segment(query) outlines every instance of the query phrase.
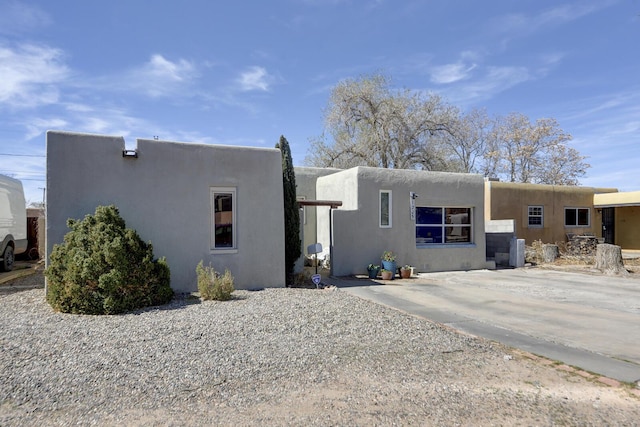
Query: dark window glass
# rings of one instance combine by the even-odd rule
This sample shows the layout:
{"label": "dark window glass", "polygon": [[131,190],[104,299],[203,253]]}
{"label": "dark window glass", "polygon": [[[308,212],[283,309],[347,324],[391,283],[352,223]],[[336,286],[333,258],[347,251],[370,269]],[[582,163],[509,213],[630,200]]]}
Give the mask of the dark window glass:
{"label": "dark window glass", "polygon": [[421,226],[416,228],[416,244],[443,243],[443,237],[442,235],[443,231],[443,227],[439,226]]}
{"label": "dark window glass", "polygon": [[426,207],[416,207],[416,224],[442,224],[442,208]]}
{"label": "dark window glass", "polygon": [[589,209],[578,209],[577,218],[578,216],[578,225],[581,226],[588,226],[589,224]]}
{"label": "dark window glass", "polygon": [[577,220],[576,218],[577,214],[575,209],[565,209],[565,225],[570,226],[576,226],[577,224]]}
{"label": "dark window glass", "polygon": [[215,248],[233,248],[233,195],[230,193],[216,193],[214,197],[214,202],[215,208],[214,212],[215,218]]}

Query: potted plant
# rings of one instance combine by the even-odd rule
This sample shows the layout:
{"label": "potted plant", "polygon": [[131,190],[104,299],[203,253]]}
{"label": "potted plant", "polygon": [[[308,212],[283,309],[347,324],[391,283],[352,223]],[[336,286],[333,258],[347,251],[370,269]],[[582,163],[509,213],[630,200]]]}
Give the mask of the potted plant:
{"label": "potted plant", "polygon": [[367,268],[368,274],[368,278],[371,279],[375,279],[378,275],[380,271],[380,267],[379,265],[369,264]]}
{"label": "potted plant", "polygon": [[405,266],[401,267],[400,272],[401,278],[410,278],[412,273],[412,267],[409,265],[403,265]]}
{"label": "potted plant", "polygon": [[381,276],[383,280],[393,280],[393,275],[395,274],[391,271],[383,268],[381,271]]}
{"label": "potted plant", "polygon": [[388,270],[394,275],[397,270],[396,258],[396,254],[391,251],[384,251],[381,257],[382,265],[383,269]]}

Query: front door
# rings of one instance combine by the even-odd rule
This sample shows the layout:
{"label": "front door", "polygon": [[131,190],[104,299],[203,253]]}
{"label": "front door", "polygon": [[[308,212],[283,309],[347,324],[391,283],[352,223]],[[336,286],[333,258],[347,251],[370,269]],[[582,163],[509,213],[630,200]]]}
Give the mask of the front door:
{"label": "front door", "polygon": [[611,207],[607,208],[602,208],[602,236],[607,244],[614,244],[615,232],[615,207]]}

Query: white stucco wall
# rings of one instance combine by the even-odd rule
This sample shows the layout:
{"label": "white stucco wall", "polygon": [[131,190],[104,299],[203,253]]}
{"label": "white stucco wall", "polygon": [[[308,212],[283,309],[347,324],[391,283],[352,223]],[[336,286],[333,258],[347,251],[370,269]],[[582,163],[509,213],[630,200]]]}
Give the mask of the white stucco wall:
{"label": "white stucco wall", "polygon": [[[382,252],[388,249],[396,253],[398,265],[410,264],[420,272],[477,269],[486,268],[484,221],[484,183],[481,175],[385,169],[358,167],[317,179],[317,199],[327,198],[342,201],[344,206],[334,211],[333,236],[334,240],[333,261],[333,275],[365,274],[368,263],[379,264]],[[469,207],[473,209],[473,244],[435,245],[427,247],[416,247],[415,222],[410,217],[410,192],[417,192],[416,206],[456,207]],[[379,228],[379,190],[392,190],[392,228]],[[318,212],[318,230],[323,246],[329,244],[327,209]]]}
{"label": "white stucco wall", "polygon": [[[305,200],[316,200],[316,182],[319,177],[326,176],[341,171],[341,169],[329,168],[305,167],[295,167],[296,185],[296,192],[297,196],[303,196]],[[306,250],[308,246],[318,241],[316,237],[316,229],[317,225],[316,221],[317,215],[316,216],[317,208],[310,206],[305,208],[306,221],[302,226],[303,233],[302,244],[302,254],[306,256]],[[303,221],[302,215],[300,220]]]}
{"label": "white stucco wall", "polygon": [[[96,206],[115,204],[129,227],[137,230],[143,240],[153,242],[155,257],[165,256],[171,270],[171,287],[178,292],[197,291],[195,268],[200,260],[220,271],[228,268],[234,276],[237,289],[284,286],[284,230],[281,155],[279,150],[183,143],[142,139],[137,140],[138,158],[123,158],[124,139],[120,137],[49,131],[47,137],[47,254],[55,244],[62,242],[67,230],[66,223],[67,218],[79,219],[95,211]],[[237,252],[222,254],[211,251],[211,187],[234,187],[236,191],[236,216]]]}

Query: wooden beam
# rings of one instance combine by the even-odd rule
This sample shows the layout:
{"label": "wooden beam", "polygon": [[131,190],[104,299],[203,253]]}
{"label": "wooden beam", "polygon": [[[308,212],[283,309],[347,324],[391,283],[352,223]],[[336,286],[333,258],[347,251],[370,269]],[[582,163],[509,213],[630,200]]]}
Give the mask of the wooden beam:
{"label": "wooden beam", "polygon": [[341,206],[342,206],[342,201],[322,200],[298,200],[297,203],[301,206],[328,206],[333,209],[337,208]]}

